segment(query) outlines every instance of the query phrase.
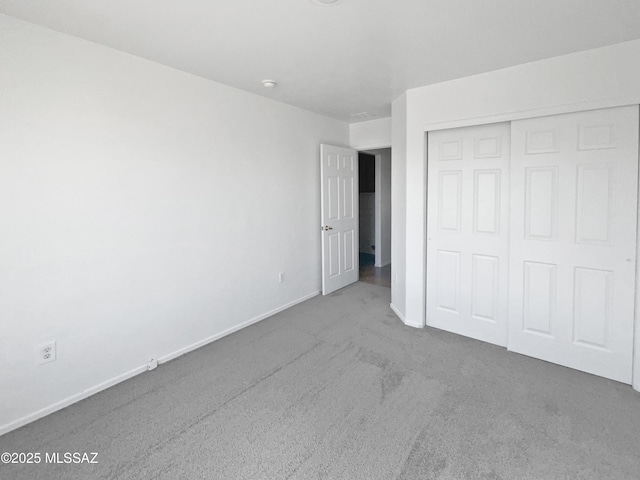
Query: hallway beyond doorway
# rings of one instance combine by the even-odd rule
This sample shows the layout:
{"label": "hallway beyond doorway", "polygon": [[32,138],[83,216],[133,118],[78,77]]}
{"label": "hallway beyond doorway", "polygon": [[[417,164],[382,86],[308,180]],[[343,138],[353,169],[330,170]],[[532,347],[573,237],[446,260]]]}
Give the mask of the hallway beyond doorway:
{"label": "hallway beyond doorway", "polygon": [[370,254],[360,253],[359,256],[360,264],[359,277],[359,281],[389,288],[391,287],[391,266],[390,264],[383,267],[375,267],[375,256]]}

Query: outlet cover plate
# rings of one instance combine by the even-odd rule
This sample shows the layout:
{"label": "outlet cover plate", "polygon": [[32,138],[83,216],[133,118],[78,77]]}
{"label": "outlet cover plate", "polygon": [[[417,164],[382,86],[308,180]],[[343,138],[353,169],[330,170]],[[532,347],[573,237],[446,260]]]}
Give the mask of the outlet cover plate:
{"label": "outlet cover plate", "polygon": [[41,365],[55,361],[57,358],[57,353],[56,342],[52,341],[45,344],[40,345],[37,349],[37,361],[39,365]]}

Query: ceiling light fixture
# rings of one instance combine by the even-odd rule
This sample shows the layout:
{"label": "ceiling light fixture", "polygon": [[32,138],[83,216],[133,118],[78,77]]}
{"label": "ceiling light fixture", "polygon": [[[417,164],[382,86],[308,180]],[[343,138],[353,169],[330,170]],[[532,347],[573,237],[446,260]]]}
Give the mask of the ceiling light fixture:
{"label": "ceiling light fixture", "polygon": [[266,79],[262,81],[262,85],[266,88],[270,89],[274,88],[277,84],[274,80]]}
{"label": "ceiling light fixture", "polygon": [[342,0],[311,0],[313,3],[322,6],[330,6],[338,4]]}

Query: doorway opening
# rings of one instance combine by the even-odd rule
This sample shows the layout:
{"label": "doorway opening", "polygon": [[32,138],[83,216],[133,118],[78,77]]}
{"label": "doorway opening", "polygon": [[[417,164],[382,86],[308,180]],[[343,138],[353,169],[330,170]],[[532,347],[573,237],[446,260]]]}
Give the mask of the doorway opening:
{"label": "doorway opening", "polygon": [[359,281],[391,288],[391,148],[383,148],[358,152],[359,194]]}

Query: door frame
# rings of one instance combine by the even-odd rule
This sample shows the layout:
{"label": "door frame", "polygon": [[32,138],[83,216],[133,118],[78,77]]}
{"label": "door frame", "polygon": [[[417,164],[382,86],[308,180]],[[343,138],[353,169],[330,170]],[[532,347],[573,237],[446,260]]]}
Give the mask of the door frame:
{"label": "door frame", "polygon": [[[364,149],[357,149],[357,152],[367,154],[375,157],[375,198],[375,240],[376,248],[382,243],[381,238],[382,234],[381,229],[377,227],[382,223],[382,217],[381,184],[382,179],[380,174],[381,170],[382,154],[374,153],[376,150],[389,149],[391,155],[392,149],[391,145],[384,147],[380,147]],[[378,257],[379,249],[376,250],[375,258],[376,256],[375,267],[379,268],[387,266],[393,263],[392,259],[391,240],[389,246],[390,249],[388,262],[383,262],[382,252]],[[392,187],[391,170],[388,178],[391,184],[390,189],[389,202],[391,202],[391,193]],[[392,230],[393,216],[392,211],[390,213],[390,231]],[[390,163],[392,162],[392,158],[390,154]],[[377,261],[380,257],[380,262]]]}
{"label": "door frame", "polygon": [[[407,275],[407,293],[411,281],[420,276],[422,288],[418,289],[419,295],[414,298],[413,311],[422,313],[418,322],[403,319],[404,323],[411,326],[422,328],[426,327],[426,298],[427,280],[426,276],[427,262],[427,236],[426,225],[428,185],[427,181],[428,157],[428,132],[449,129],[475,126],[563,114],[618,107],[638,105],[638,100],[601,100],[555,106],[468,118],[443,122],[423,124],[419,131],[423,138],[422,157],[422,213],[421,262],[416,260],[412,278]],[[636,264],[634,310],[634,344],[632,366],[632,388],[640,393],[640,189],[639,187],[636,246]],[[409,318],[410,305],[407,297],[405,317]],[[640,147],[637,159],[640,165]],[[412,241],[407,237],[408,242]]]}

